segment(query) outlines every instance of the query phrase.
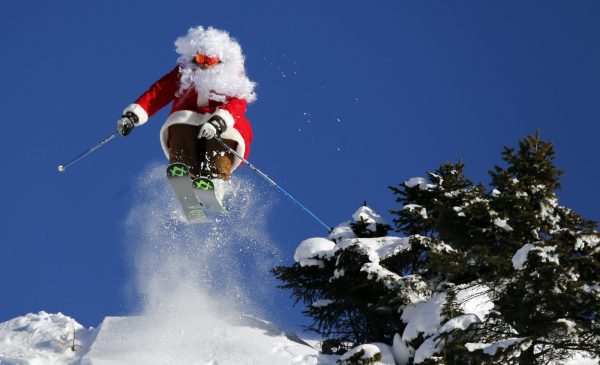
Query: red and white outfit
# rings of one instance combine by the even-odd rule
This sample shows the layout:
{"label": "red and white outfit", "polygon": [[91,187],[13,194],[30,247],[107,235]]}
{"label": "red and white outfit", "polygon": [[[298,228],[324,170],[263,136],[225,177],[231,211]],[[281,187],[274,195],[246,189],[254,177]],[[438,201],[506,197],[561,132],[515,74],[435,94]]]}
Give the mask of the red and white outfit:
{"label": "red and white outfit", "polygon": [[[173,103],[169,116],[160,131],[161,144],[165,154],[169,159],[169,126],[176,124],[185,124],[199,126],[207,122],[211,116],[216,115],[222,118],[228,126],[221,135],[222,139],[237,141],[236,152],[241,156],[247,158],[252,137],[251,125],[244,115],[246,111],[247,100],[236,97],[225,97],[223,102],[211,100],[206,96],[200,95],[193,84],[184,90],[180,90],[181,77],[180,68],[178,64],[173,70],[157,81],[132,104],[127,107],[123,113],[132,112],[139,118],[139,125],[146,123],[153,115],[172,101]],[[232,170],[238,167],[242,162],[236,155]]]}

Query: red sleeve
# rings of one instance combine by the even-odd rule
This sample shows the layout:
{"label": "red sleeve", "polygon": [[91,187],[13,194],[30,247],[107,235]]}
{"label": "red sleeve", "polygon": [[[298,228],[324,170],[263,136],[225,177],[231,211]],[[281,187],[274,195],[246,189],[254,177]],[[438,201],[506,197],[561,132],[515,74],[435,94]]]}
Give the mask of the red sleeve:
{"label": "red sleeve", "polygon": [[134,102],[141,106],[147,113],[149,118],[150,117],[171,102],[174,98],[179,86],[179,68],[177,65],[174,69],[157,81]]}
{"label": "red sleeve", "polygon": [[246,100],[233,97],[230,97],[226,102],[221,105],[218,109],[225,110],[233,117],[234,122],[237,122],[240,118],[244,117],[247,108],[247,104]]}

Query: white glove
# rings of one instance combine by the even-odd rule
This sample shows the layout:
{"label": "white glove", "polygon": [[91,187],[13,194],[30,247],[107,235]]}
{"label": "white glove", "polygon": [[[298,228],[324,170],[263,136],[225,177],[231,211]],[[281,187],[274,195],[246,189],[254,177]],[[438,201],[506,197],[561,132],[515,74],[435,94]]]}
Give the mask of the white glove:
{"label": "white glove", "polygon": [[199,131],[198,138],[202,138],[211,139],[215,137],[217,133],[217,130],[215,126],[210,123],[206,123],[204,124],[203,124]]}

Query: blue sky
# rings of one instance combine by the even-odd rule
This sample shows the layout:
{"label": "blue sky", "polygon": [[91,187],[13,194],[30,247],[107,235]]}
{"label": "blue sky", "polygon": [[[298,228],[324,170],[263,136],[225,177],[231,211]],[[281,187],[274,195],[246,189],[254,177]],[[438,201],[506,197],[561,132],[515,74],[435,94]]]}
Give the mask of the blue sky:
{"label": "blue sky", "polygon": [[[131,272],[124,223],[131,209],[137,176],[147,173],[149,165],[164,162],[157,134],[168,113],[165,109],[126,139],[117,139],[60,175],[55,168],[112,133],[122,109],[175,64],[174,40],[194,25],[212,26],[227,30],[243,45],[249,77],[258,83],[258,101],[250,105],[247,117],[253,122],[254,138],[250,160],[331,225],[345,221],[364,200],[390,220],[387,210],[397,208],[387,187],[434,169],[442,162],[464,159],[468,178],[488,183],[487,171],[500,162],[500,150],[540,128],[542,137],[555,143],[558,167],[566,171],[559,201],[588,218],[600,221],[598,152],[600,83],[600,3],[593,1],[562,2],[398,1],[234,1],[222,2],[178,1],[32,1],[6,3],[0,15],[0,35],[2,43],[0,100],[5,133],[0,149],[5,172],[0,187],[3,203],[0,278],[0,321],[34,311],[64,312],[87,326],[96,326],[104,316],[130,314],[136,309],[128,283]],[[321,226],[279,194],[266,195],[275,201],[267,222],[256,222],[269,229],[283,256],[283,263],[291,263],[294,249],[302,239],[325,234]],[[283,290],[273,289],[273,299],[266,316],[291,329],[303,322]],[[271,188],[244,166],[237,173],[265,191]]]}

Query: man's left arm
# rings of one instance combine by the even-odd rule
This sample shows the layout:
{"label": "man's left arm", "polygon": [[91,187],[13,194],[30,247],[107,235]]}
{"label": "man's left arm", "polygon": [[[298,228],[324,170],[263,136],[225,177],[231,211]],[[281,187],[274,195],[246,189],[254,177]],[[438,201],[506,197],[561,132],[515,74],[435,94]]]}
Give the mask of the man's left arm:
{"label": "man's left arm", "polygon": [[247,108],[247,104],[246,100],[232,97],[216,109],[211,118],[221,118],[226,126],[223,131],[228,128],[232,128],[237,120],[243,117],[245,113]]}

